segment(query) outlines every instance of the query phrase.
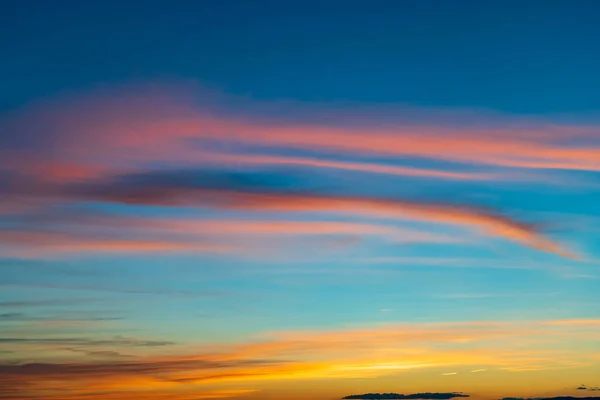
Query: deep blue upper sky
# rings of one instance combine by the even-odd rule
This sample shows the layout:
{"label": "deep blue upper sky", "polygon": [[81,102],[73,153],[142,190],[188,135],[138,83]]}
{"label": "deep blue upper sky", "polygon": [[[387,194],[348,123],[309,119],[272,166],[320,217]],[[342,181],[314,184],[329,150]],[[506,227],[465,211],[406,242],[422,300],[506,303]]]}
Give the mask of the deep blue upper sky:
{"label": "deep blue upper sky", "polygon": [[14,108],[36,98],[51,96],[66,90],[81,90],[100,84],[169,79],[193,79],[228,93],[246,94],[258,99],[292,99],[310,101],[400,102],[429,107],[472,107],[493,109],[513,113],[570,113],[594,111],[600,109],[600,52],[598,46],[600,35],[600,3],[593,1],[381,1],[138,1],[19,1],[4,2],[0,16],[0,109]]}

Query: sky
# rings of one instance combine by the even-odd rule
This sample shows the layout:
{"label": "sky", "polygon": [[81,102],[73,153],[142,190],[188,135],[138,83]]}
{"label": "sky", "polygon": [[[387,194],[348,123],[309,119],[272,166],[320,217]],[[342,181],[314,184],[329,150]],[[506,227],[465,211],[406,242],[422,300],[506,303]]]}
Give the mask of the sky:
{"label": "sky", "polygon": [[30,1],[3,1],[0,16],[0,390],[0,399],[89,400],[309,399],[330,400],[368,392],[467,394],[476,400],[514,397],[593,396],[600,385],[600,100],[599,3],[590,0],[502,1],[310,1]]}

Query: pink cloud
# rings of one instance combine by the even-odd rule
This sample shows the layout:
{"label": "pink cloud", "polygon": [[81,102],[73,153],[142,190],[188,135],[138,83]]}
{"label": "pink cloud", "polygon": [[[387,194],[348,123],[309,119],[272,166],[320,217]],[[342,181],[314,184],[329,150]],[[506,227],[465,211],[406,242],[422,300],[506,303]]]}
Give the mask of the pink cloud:
{"label": "pink cloud", "polygon": [[560,245],[541,235],[537,227],[533,225],[521,223],[506,217],[478,208],[467,206],[455,206],[433,203],[351,197],[342,197],[306,195],[229,192],[225,191],[208,191],[199,193],[178,193],[176,199],[171,199],[175,204],[188,205],[210,205],[217,208],[283,212],[303,212],[360,215],[381,218],[409,219],[438,223],[458,225],[480,229],[484,234],[505,238],[524,245],[570,258],[577,258],[574,254],[565,249]]}
{"label": "pink cloud", "polygon": [[[6,145],[3,154],[3,166],[27,171],[48,179],[70,180],[96,177],[107,171],[124,170],[141,167],[152,162],[192,162],[197,164],[216,159],[228,163],[281,164],[300,165],[316,168],[333,168],[389,174],[454,179],[494,180],[507,178],[507,174],[441,170],[294,156],[242,154],[235,156],[225,154],[217,155],[199,145],[190,147],[190,140],[214,140],[225,143],[332,152],[349,156],[407,156],[449,161],[472,165],[537,169],[555,168],[600,171],[600,145],[593,142],[600,128],[544,124],[491,122],[487,125],[463,123],[460,129],[433,114],[421,121],[412,119],[381,122],[367,114],[357,120],[360,110],[336,111],[328,123],[320,122],[305,112],[303,122],[287,122],[283,119],[258,116],[207,106],[209,102],[195,102],[189,92],[155,87],[143,87],[122,92],[118,91],[41,106],[16,117],[7,128],[22,133],[21,143],[15,148]],[[576,146],[571,140],[584,138],[593,143]],[[348,120],[358,122],[349,125]]]}
{"label": "pink cloud", "polygon": [[[325,123],[305,113],[302,122],[253,115],[251,106],[246,114],[211,105],[208,101],[198,102],[190,92],[154,87],[111,92],[43,105],[18,115],[5,126],[14,135],[0,146],[1,168],[19,173],[18,183],[27,182],[21,196],[39,201],[40,193],[57,183],[87,182],[109,176],[146,170],[153,165],[187,165],[202,166],[220,164],[231,166],[291,165],[440,179],[495,181],[517,176],[514,171],[504,171],[505,167],[534,169],[557,168],[576,170],[600,170],[600,147],[593,141],[598,128],[524,123],[462,124],[461,128],[435,118],[375,120],[368,116],[355,117],[352,110],[339,110]],[[570,257],[574,256],[558,244],[541,235],[538,228],[474,208],[440,204],[353,198],[213,192],[194,193],[197,200],[214,201],[212,207],[267,211],[348,213],[386,218],[413,219],[474,227],[488,235],[506,238],[533,248]],[[398,157],[416,157],[462,164],[462,170],[453,170],[392,165],[376,162],[352,161],[295,155],[217,152],[206,146],[206,141],[219,142],[224,149],[238,145],[332,153],[349,157],[375,156]],[[187,198],[191,194],[179,189],[163,190],[164,201],[178,205],[178,197]],[[157,204],[156,199],[128,198],[132,204]],[[464,166],[481,168],[493,167],[501,171],[465,171]],[[113,242],[102,246],[108,248],[126,248],[129,244]],[[15,207],[15,201],[3,206],[5,214]],[[139,243],[133,246],[140,248],[165,245]],[[589,141],[585,146],[571,143],[573,139]],[[96,245],[88,244],[82,247],[91,249]],[[188,198],[183,203],[194,205]]]}

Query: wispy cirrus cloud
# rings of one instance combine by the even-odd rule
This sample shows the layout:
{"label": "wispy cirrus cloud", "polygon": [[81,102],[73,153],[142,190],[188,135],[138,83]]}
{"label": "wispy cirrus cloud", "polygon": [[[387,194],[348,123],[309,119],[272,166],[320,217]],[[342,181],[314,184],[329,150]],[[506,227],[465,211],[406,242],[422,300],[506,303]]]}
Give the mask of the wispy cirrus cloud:
{"label": "wispy cirrus cloud", "polygon": [[134,357],[133,355],[125,354],[116,351],[110,350],[91,350],[83,348],[63,348],[65,350],[77,353],[82,353],[86,355],[91,357],[112,358],[129,358]]}
{"label": "wispy cirrus cloud", "polygon": [[[343,195],[319,192],[304,187],[306,176],[291,181],[274,168],[305,168],[312,172],[320,170],[359,171],[396,176],[493,182],[514,177],[524,170],[564,169],[596,171],[600,169],[600,148],[596,139],[597,128],[494,119],[470,121],[464,114],[457,119],[442,117],[423,118],[423,113],[401,112],[401,118],[335,109],[325,120],[297,107],[293,112],[279,112],[289,117],[272,117],[249,103],[235,110],[223,102],[199,101],[196,93],[176,88],[149,86],[102,92],[98,95],[45,104],[5,119],[2,126],[9,134],[0,138],[0,184],[8,194],[2,206],[5,214],[55,203],[97,201],[136,205],[186,206],[233,210],[296,213],[303,212],[359,215],[378,218],[409,219],[470,227],[486,235],[505,238],[533,248],[573,258],[574,254],[542,234],[542,228],[481,207],[444,201],[375,196],[362,192]],[[191,243],[132,238],[87,238],[81,234],[61,240],[58,236],[65,232],[46,232],[42,229],[35,232],[4,231],[0,239],[10,246],[21,241],[33,241],[41,252],[129,252],[174,251],[231,252],[231,248],[218,243]],[[412,159],[436,161],[428,167],[409,165]],[[385,161],[385,157],[408,161],[403,166]],[[264,171],[248,173],[247,168]]]}
{"label": "wispy cirrus cloud", "polygon": [[[184,170],[180,171],[159,171],[120,176],[104,181],[69,187],[64,195],[67,200],[90,200],[135,205],[177,206],[207,208],[219,210],[241,210],[251,212],[304,213],[330,214],[423,221],[431,223],[446,224],[473,228],[486,235],[504,238],[540,250],[554,253],[571,258],[577,257],[557,243],[542,235],[542,229],[534,224],[524,223],[488,209],[469,205],[457,205],[398,198],[382,198],[359,195],[337,195],[305,190],[288,190],[287,183],[269,174],[218,173],[213,171]],[[177,241],[143,239],[111,239],[111,236],[86,238],[86,234],[41,230],[32,231],[10,229],[0,232],[0,241],[12,246],[23,243],[36,245],[39,251],[78,251],[82,252],[109,251],[115,252],[170,251],[235,252],[234,248],[229,244],[212,240],[208,237],[187,241],[180,236]],[[212,223],[219,228],[213,232],[241,232],[245,229],[251,229],[259,233],[324,234],[349,234],[353,231],[366,234],[372,234],[410,241],[452,241],[449,237],[375,225],[326,222],[237,223],[224,221]],[[156,229],[160,228],[160,224],[147,221],[147,226]],[[199,222],[197,227],[208,226],[211,222]],[[141,220],[131,221],[125,219],[123,225],[132,222],[145,223]],[[180,223],[181,227],[193,228],[191,224]]]}
{"label": "wispy cirrus cloud", "polygon": [[259,220],[255,219],[209,218],[135,218],[104,213],[96,214],[91,212],[84,215],[64,215],[55,220],[50,216],[39,215],[34,217],[20,216],[18,227],[0,229],[0,247],[4,246],[6,256],[47,256],[56,254],[107,253],[148,253],[171,252],[228,254],[234,256],[253,255],[257,248],[270,246],[276,240],[288,237],[330,236],[362,237],[366,236],[377,237],[390,243],[459,243],[463,239],[447,234],[437,233],[374,222],[361,222],[277,219]]}
{"label": "wispy cirrus cloud", "polygon": [[457,225],[477,228],[485,234],[506,238],[537,249],[555,253],[571,258],[576,257],[551,240],[542,236],[540,227],[533,224],[522,223],[508,217],[480,207],[391,198],[380,198],[357,195],[332,195],[302,190],[287,190],[278,182],[274,184],[260,179],[270,175],[219,174],[211,173],[205,176],[202,172],[185,170],[180,172],[164,172],[136,174],[121,176],[95,186],[88,185],[73,189],[77,192],[76,196],[97,200],[127,204],[148,205],[204,207],[219,209],[228,209],[254,211],[350,214],[381,218],[409,219]]}
{"label": "wispy cirrus cloud", "polygon": [[[92,96],[69,99],[56,103],[47,103],[16,116],[5,123],[4,130],[21,132],[2,146],[10,157],[4,158],[7,166],[19,164],[18,157],[30,155],[33,150],[38,157],[44,143],[51,143],[51,151],[29,167],[48,177],[69,179],[95,176],[107,168],[117,168],[150,161],[172,161],[178,157],[201,161],[201,146],[189,147],[190,140],[205,140],[295,149],[318,150],[354,155],[386,155],[418,157],[463,163],[539,169],[551,168],[583,170],[596,170],[600,169],[598,144],[595,140],[598,126],[575,126],[546,122],[532,122],[509,118],[479,118],[457,111],[457,117],[449,118],[447,113],[425,112],[401,108],[384,113],[358,109],[331,109],[328,118],[320,118],[323,113],[295,107],[289,110],[275,109],[276,115],[286,115],[290,118],[270,117],[266,109],[232,99],[206,98],[199,101],[203,94],[190,88],[161,86],[156,85],[103,91]],[[292,158],[290,162],[311,162]],[[235,109],[226,106],[235,103]],[[457,179],[469,177],[456,175]]]}
{"label": "wispy cirrus cloud", "polygon": [[108,321],[115,321],[122,320],[122,317],[103,317],[84,315],[71,315],[68,320],[53,319],[47,315],[34,315],[16,312],[0,313],[0,322],[5,321],[32,322],[39,326],[60,326],[63,324],[79,324],[96,323]]}
{"label": "wispy cirrus cloud", "polygon": [[89,298],[75,298],[73,299],[54,299],[32,300],[22,300],[4,301],[0,302],[0,307],[5,308],[23,308],[45,306],[49,307],[62,306],[67,306],[78,305],[83,303],[96,302],[101,299]]}
{"label": "wispy cirrus cloud", "polygon": [[[180,290],[159,289],[151,288],[141,288],[126,286],[97,285],[87,284],[73,285],[57,283],[47,283],[25,282],[23,283],[9,283],[0,285],[1,286],[27,287],[66,290],[80,291],[103,292],[129,294],[152,295],[189,296],[196,296],[205,297],[220,296],[226,294],[226,292],[206,291]],[[37,301],[32,304],[40,305]],[[17,301],[18,305],[22,301]]]}
{"label": "wispy cirrus cloud", "polygon": [[109,237],[86,237],[75,232],[45,231],[40,230],[34,231],[6,230],[0,233],[0,246],[5,247],[5,254],[12,257],[19,257],[45,256],[58,253],[137,253],[170,252],[178,251],[185,252],[220,253],[234,251],[233,247],[223,243],[193,241],[141,240],[133,238],[117,239]]}

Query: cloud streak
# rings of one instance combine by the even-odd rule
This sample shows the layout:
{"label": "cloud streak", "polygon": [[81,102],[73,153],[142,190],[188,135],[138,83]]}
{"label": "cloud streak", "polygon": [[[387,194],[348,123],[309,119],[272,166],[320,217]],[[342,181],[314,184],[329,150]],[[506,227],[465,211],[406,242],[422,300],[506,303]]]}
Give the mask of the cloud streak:
{"label": "cloud streak", "polygon": [[112,339],[100,340],[95,340],[83,338],[22,338],[0,337],[0,343],[13,344],[55,344],[72,346],[70,345],[100,346],[123,346],[146,347],[166,346],[173,345],[175,342],[167,341],[144,340],[122,337],[119,336]]}
{"label": "cloud streak", "polygon": [[[289,215],[304,214],[330,214],[344,216],[359,216],[378,219],[410,220],[472,228],[488,236],[503,238],[536,249],[570,258],[578,258],[575,254],[543,235],[541,226],[522,222],[485,208],[465,204],[459,205],[411,199],[378,197],[356,194],[341,195],[306,189],[293,189],[296,180],[289,175],[269,172],[245,172],[187,169],[186,170],[152,171],[114,176],[103,180],[65,186],[58,191],[65,202],[85,201],[104,202],[138,206],[189,207],[252,212],[285,213]],[[145,252],[188,251],[222,253],[235,253],[240,244],[217,239],[225,234],[242,234],[257,233],[261,235],[289,234],[296,235],[374,235],[401,242],[451,242],[457,240],[446,236],[375,224],[340,222],[266,222],[199,221],[196,226],[191,222],[163,222],[123,217],[121,223],[114,217],[107,216],[95,218],[87,219],[89,226],[121,227],[125,229],[103,235],[95,229],[90,232],[52,229],[53,220],[31,220],[37,229],[6,228],[0,231],[0,244],[18,251],[21,245],[36,245],[36,252]],[[175,240],[165,236],[156,238],[156,234],[177,232],[202,233],[190,239],[179,234]],[[123,237],[123,233],[136,227],[149,229],[138,232],[131,238]],[[65,216],[69,221],[85,223],[87,218]],[[28,221],[19,220],[20,225]]]}
{"label": "cloud streak", "polygon": [[[0,247],[5,246],[5,255],[12,256],[24,255],[30,257],[34,255],[45,256],[55,254],[108,253],[146,253],[171,252],[206,253],[237,255],[252,255],[251,248],[264,247],[276,240],[287,237],[336,236],[361,237],[365,236],[376,237],[391,243],[459,243],[460,239],[450,235],[431,233],[426,231],[376,223],[339,221],[322,221],[230,219],[201,218],[195,219],[167,218],[132,218],[103,213],[96,215],[89,213],[83,216],[64,215],[53,221],[43,217],[31,218],[27,226],[0,229]],[[43,230],[38,226],[44,221]]]}
{"label": "cloud streak", "polygon": [[357,215],[379,218],[405,219],[473,227],[488,235],[505,238],[539,250],[555,253],[565,257],[575,258],[576,256],[551,240],[541,235],[541,229],[535,225],[520,222],[483,208],[465,205],[457,205],[392,198],[375,198],[364,196],[352,196],[330,195],[307,191],[291,191],[260,180],[261,175],[256,176],[239,174],[225,174],[221,176],[210,173],[206,175],[199,171],[166,172],[138,174],[118,177],[103,184],[81,187],[76,195],[85,198],[125,204],[175,206],[186,206],[251,211],[301,213],[327,213]]}
{"label": "cloud streak", "polygon": [[[477,206],[449,204],[443,201],[431,201],[350,193],[344,196],[301,189],[305,176],[295,181],[281,175],[281,168],[296,167],[354,172],[359,171],[384,175],[491,182],[516,176],[524,169],[600,170],[600,146],[595,139],[598,128],[512,121],[466,121],[434,117],[424,122],[420,113],[401,112],[401,117],[370,117],[368,113],[337,110],[326,119],[318,118],[299,108],[281,114],[292,118],[270,117],[248,103],[245,110],[234,110],[206,100],[198,102],[195,94],[185,90],[154,86],[122,91],[111,90],[92,96],[44,104],[3,120],[3,129],[11,133],[0,138],[0,184],[7,194],[1,212],[6,214],[62,202],[102,201],[131,205],[190,206],[226,210],[297,213],[301,212],[346,214],[380,218],[409,219],[470,227],[489,236],[505,238],[529,247],[575,259],[575,254],[543,235],[541,228]],[[0,232],[0,241],[9,247],[24,241],[33,242],[40,252],[155,252],[192,251],[224,253],[235,251],[219,243],[191,243],[156,240],[72,237],[58,238],[61,233],[40,231],[23,233],[15,230]],[[434,161],[447,167],[420,167],[390,163],[389,157],[410,162],[416,159]],[[266,171],[262,173],[249,173],[248,168]]]}
{"label": "cloud streak", "polygon": [[[596,141],[597,127],[524,122],[509,118],[508,122],[489,119],[484,123],[463,113],[453,120],[433,113],[425,115],[421,112],[403,109],[390,112],[388,116],[355,110],[331,110],[329,118],[324,122],[299,106],[291,110],[297,118],[285,119],[268,117],[248,103],[235,110],[205,101],[198,102],[194,99],[198,94],[185,89],[154,86],[107,91],[96,95],[43,106],[17,116],[5,124],[5,130],[26,133],[1,146],[7,150],[5,162],[9,167],[21,164],[18,157],[30,154],[29,142],[36,142],[35,153],[39,155],[40,141],[52,143],[53,154],[47,154],[31,166],[32,171],[56,179],[77,179],[95,176],[107,168],[106,157],[110,157],[114,167],[141,161],[167,161],[182,157],[201,162],[202,153],[190,150],[189,143],[194,140],[227,142],[283,148],[330,152],[351,155],[384,155],[417,157],[471,164],[538,169],[600,170],[600,150]],[[267,155],[263,163],[287,162],[315,167],[368,170],[372,167],[351,163],[347,164],[291,157],[288,161],[277,157],[269,160]],[[374,166],[377,172],[409,175],[420,174],[418,169],[397,170]],[[444,175],[444,171],[431,171],[432,176],[469,180],[469,175]],[[575,145],[570,141],[587,141],[585,146]],[[289,111],[278,109],[278,115],[290,115]],[[135,158],[130,150],[135,149]]]}
{"label": "cloud streak", "polygon": [[[196,393],[211,384],[233,382],[257,384],[266,381],[305,379],[373,377],[388,375],[406,370],[464,366],[485,366],[519,370],[563,369],[590,363],[590,350],[598,340],[598,324],[588,324],[589,331],[572,330],[572,324],[557,324],[550,321],[524,322],[489,321],[456,323],[411,323],[347,330],[299,332],[274,332],[246,343],[211,345],[210,349],[200,346],[204,351],[193,352],[196,346],[118,337],[110,339],[62,338],[41,338],[37,339],[3,338],[0,343],[18,343],[22,346],[51,346],[70,354],[74,345],[90,359],[83,361],[71,362],[0,365],[0,383],[5,396],[18,392],[22,395],[38,396],[42,393],[48,393],[48,398],[77,399],[77,395],[87,395],[89,399],[110,398],[111,393],[118,392],[129,396],[150,390],[156,394]],[[172,347],[171,356],[148,356],[123,359],[112,352],[119,348],[168,346]],[[519,343],[523,338],[538,338],[542,333],[557,340],[552,343],[553,348],[522,349]],[[588,347],[562,349],[561,344],[584,338],[592,344]]]}

